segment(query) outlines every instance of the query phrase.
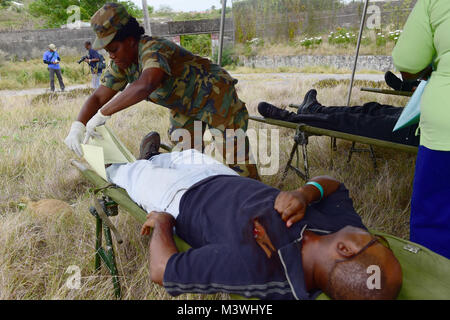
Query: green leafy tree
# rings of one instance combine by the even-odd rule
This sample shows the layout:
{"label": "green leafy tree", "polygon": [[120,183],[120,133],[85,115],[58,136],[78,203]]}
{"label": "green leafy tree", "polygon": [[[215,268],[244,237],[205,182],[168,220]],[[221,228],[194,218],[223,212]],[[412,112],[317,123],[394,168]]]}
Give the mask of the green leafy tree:
{"label": "green leafy tree", "polygon": [[[107,2],[119,2],[125,6],[130,14],[137,18],[143,17],[143,12],[133,2],[129,1],[94,0],[36,0],[29,5],[29,11],[33,16],[46,19],[46,22],[43,27],[50,28],[56,28],[67,23],[69,18],[73,13],[67,12],[67,8],[73,5],[80,7],[80,19],[83,21],[89,21],[93,14]],[[153,7],[149,7],[149,12],[153,11]]]}
{"label": "green leafy tree", "polygon": [[13,0],[0,0],[0,8],[6,8],[10,6],[12,1]]}
{"label": "green leafy tree", "polygon": [[210,57],[212,52],[211,34],[202,34],[200,35],[185,35],[181,36],[181,45],[188,50],[195,54],[206,57]]}

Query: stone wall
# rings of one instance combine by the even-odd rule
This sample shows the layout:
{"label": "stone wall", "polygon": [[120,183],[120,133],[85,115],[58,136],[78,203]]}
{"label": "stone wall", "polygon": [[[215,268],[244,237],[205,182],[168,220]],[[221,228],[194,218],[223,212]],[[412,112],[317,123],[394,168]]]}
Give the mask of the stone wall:
{"label": "stone wall", "polygon": [[33,58],[42,57],[43,53],[47,50],[48,44],[53,43],[56,45],[61,56],[66,55],[79,55],[81,56],[85,54],[84,43],[87,40],[93,40],[94,37],[91,28],[82,28],[78,29],[48,29],[27,31],[7,32],[0,32],[0,50],[4,51],[10,59],[11,58],[15,57],[19,59],[28,58]]}
{"label": "stone wall", "polygon": [[[334,56],[325,56],[303,55],[298,56],[270,56],[240,57],[239,60],[245,67],[262,68],[295,67],[302,68],[313,66],[328,66],[340,69],[352,69],[354,62],[354,56],[346,56],[342,55]],[[391,56],[359,56],[357,70],[374,70],[383,71],[394,70],[393,62]]]}
{"label": "stone wall", "polygon": [[[88,40],[93,41],[95,36],[91,28],[85,27],[78,29],[46,29],[26,31],[0,32],[0,50],[6,53],[8,58],[14,57],[18,59],[28,58],[37,58],[42,56],[51,42],[57,46],[60,56],[69,55],[80,55],[80,57],[85,54],[84,46],[84,42]],[[220,19],[204,19],[206,20],[171,22],[151,23],[152,35],[173,38],[185,34],[197,34],[218,33],[220,30]],[[234,34],[233,19],[227,18],[225,26],[225,31],[226,39],[234,39]]]}

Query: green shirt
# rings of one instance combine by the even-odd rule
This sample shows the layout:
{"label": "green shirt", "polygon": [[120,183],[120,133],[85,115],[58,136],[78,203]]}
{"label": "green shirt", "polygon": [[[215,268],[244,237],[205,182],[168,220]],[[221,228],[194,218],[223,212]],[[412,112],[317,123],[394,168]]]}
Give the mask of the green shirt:
{"label": "green shirt", "polygon": [[223,69],[209,60],[193,54],[174,43],[163,38],[144,36],[140,40],[138,49],[139,63],[132,65],[125,70],[121,70],[112,61],[102,79],[102,85],[117,91],[123,90],[127,84],[135,81],[139,78],[143,71],[149,68],[160,68],[168,75],[160,86],[149,95],[149,100],[159,105],[170,108],[173,112],[178,112],[190,116],[196,116],[200,115],[204,118],[212,118],[219,122],[223,122],[229,116],[228,112],[234,104],[242,102],[236,100],[234,86],[238,82]]}
{"label": "green shirt", "polygon": [[421,103],[421,118],[420,123],[421,145],[433,150],[450,151],[450,0],[418,0],[412,12],[409,17],[392,55],[396,68],[401,71],[415,74],[420,72],[434,61],[435,69],[424,92]]}

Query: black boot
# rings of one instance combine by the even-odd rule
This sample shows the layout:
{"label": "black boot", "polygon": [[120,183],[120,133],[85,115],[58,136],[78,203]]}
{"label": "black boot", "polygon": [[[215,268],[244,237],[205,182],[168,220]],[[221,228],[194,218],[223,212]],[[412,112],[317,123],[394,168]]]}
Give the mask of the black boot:
{"label": "black boot", "polygon": [[298,114],[313,113],[315,111],[313,107],[316,105],[320,105],[320,104],[317,100],[317,90],[313,89],[307,92],[302,103],[299,107],[297,112]]}
{"label": "black boot", "polygon": [[159,154],[160,142],[160,136],[158,132],[152,131],[143,138],[141,142],[140,149],[140,154],[138,160],[147,160],[154,156]]}
{"label": "black boot", "polygon": [[414,87],[418,86],[420,82],[418,81],[413,81],[411,82],[407,81],[403,81],[394,74],[389,71],[385,73],[385,78],[386,84],[390,87],[395,90],[400,91],[412,92]]}
{"label": "black boot", "polygon": [[298,115],[293,112],[281,109],[273,105],[266,102],[261,102],[258,106],[258,110],[261,115],[267,118],[291,122],[297,122],[298,120]]}
{"label": "black boot", "polygon": [[403,81],[394,74],[391,72],[389,71],[385,73],[385,81],[388,86],[395,90],[400,91],[401,91],[402,87]]}

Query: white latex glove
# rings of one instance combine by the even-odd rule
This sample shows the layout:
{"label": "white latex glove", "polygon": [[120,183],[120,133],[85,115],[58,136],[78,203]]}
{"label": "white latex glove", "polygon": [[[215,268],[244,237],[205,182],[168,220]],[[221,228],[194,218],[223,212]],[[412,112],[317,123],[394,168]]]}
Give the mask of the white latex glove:
{"label": "white latex glove", "polygon": [[83,138],[86,130],[85,125],[79,121],[76,121],[72,123],[72,125],[70,131],[68,135],[64,141],[65,144],[80,157],[82,157],[83,153],[82,151],[81,144]]}
{"label": "white latex glove", "polygon": [[111,116],[106,116],[101,113],[101,109],[87,122],[86,127],[86,133],[85,138],[83,142],[83,145],[87,143],[90,137],[92,137],[102,139],[102,138],[101,134],[96,132],[95,129],[97,127],[105,124],[106,122]]}

